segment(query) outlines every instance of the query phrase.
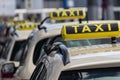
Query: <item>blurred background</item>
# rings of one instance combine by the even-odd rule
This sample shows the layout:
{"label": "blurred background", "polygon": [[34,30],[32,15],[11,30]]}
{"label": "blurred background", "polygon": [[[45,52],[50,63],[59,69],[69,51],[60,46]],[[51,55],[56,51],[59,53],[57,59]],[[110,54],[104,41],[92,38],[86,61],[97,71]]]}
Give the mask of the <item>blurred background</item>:
{"label": "blurred background", "polygon": [[42,20],[47,16],[48,16],[48,15],[50,11],[55,9],[70,8],[76,7],[85,8],[86,11],[88,16],[87,18],[90,20],[119,20],[120,18],[120,0],[0,0],[0,17],[5,19],[7,18],[11,18],[9,19],[13,18],[19,20],[31,20],[36,22],[40,22]]}

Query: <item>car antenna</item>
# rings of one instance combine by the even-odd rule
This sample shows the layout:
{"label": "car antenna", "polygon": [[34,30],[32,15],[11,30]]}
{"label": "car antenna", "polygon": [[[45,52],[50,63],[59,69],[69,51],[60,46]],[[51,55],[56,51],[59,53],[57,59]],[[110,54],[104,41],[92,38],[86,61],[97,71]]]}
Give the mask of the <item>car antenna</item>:
{"label": "car antenna", "polygon": [[47,17],[45,18],[44,18],[38,27],[38,29],[41,29],[41,25],[43,25],[43,24],[46,20],[50,18],[51,17]]}
{"label": "car antenna", "polygon": [[43,19],[40,25],[41,26],[46,20],[50,18],[51,17],[45,17],[47,18]]}

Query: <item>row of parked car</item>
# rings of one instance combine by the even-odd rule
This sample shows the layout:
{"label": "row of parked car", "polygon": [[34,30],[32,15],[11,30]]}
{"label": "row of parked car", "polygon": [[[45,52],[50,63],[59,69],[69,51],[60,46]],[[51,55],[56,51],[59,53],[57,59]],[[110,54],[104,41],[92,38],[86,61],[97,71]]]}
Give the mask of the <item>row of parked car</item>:
{"label": "row of parked car", "polygon": [[[85,15],[85,10],[77,8],[72,9],[58,10],[51,12],[49,17],[45,18],[39,25],[36,25],[34,30],[30,27],[26,27],[21,29],[20,26],[12,27],[9,28],[9,33],[2,51],[0,55],[0,65],[1,73],[0,71],[1,77],[0,75],[1,79],[16,80],[68,80],[66,79],[73,80],[109,80],[113,79],[118,80],[120,79],[120,75],[119,74],[120,70],[119,66],[120,60],[119,54],[120,55],[119,51],[120,45],[118,42],[120,41],[117,37],[120,36],[120,26],[119,21],[81,21],[81,19],[85,18],[86,14]],[[44,22],[48,19],[61,20],[75,19],[77,18],[80,20],[77,22],[72,22],[56,23],[52,24]],[[29,23],[26,24],[29,25]]]}

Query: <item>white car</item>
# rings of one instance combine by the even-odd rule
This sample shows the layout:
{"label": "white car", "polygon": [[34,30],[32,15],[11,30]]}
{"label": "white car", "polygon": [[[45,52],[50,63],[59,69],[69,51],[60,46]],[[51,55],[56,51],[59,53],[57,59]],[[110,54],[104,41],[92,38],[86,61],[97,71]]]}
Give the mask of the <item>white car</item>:
{"label": "white car", "polygon": [[[39,57],[39,59],[37,62],[37,66],[34,71],[30,79],[31,80],[76,80],[119,80],[120,78],[120,47],[119,38],[120,34],[119,32],[120,27],[120,23],[115,22],[111,23],[109,22],[107,23],[94,23],[69,25],[65,25],[62,29],[62,36],[56,36],[52,37],[49,41],[50,43],[52,42],[54,43],[50,45],[52,46],[45,46],[44,50],[44,54],[46,54],[42,57]],[[57,42],[63,42],[62,44],[60,43],[60,44]],[[41,48],[37,48],[40,50],[41,52]],[[63,57],[66,55],[67,53],[67,57]],[[102,25],[98,27],[97,25]],[[60,37],[61,39],[63,41],[60,41]],[[45,38],[43,39],[47,39],[49,38]],[[65,44],[66,46],[66,47],[64,46]],[[64,62],[68,61],[67,62],[67,63]],[[68,49],[65,48],[67,47]],[[48,51],[45,50],[47,49]],[[87,25],[87,29],[86,27]]]}
{"label": "white car", "polygon": [[[51,29],[51,28],[46,31],[44,28],[39,30],[37,30],[33,33],[30,35],[33,35],[29,37],[28,40],[28,41],[25,48],[23,52],[23,54],[20,64],[20,66],[17,70],[15,74],[15,76],[19,79],[29,79],[33,71],[36,66],[37,61],[40,55],[41,57],[42,55],[43,54],[38,51],[42,51],[43,53],[44,45],[47,43],[45,42],[51,40],[49,39],[55,36],[60,36],[61,29],[59,26],[58,29],[55,25],[57,24],[53,24],[53,25],[50,26],[53,27],[51,26],[55,27]],[[63,24],[62,22],[61,27]]]}
{"label": "white car", "polygon": [[[0,58],[0,69],[1,69],[3,65],[7,63],[12,63],[10,62],[14,63],[14,64],[16,68],[16,70],[19,65],[19,63],[21,59],[22,54],[20,53],[22,53],[19,49],[25,46],[25,45],[27,41],[26,41],[29,35],[32,31],[33,30],[26,30],[28,29],[24,30],[25,29],[24,27],[22,31],[22,29],[20,30],[16,30],[11,27],[9,31],[10,32],[8,36],[7,37],[6,42],[1,55]],[[11,77],[12,79],[14,74],[3,74],[1,71],[0,73],[1,77],[0,78],[3,78],[1,79],[5,78],[9,78],[10,79]]]}

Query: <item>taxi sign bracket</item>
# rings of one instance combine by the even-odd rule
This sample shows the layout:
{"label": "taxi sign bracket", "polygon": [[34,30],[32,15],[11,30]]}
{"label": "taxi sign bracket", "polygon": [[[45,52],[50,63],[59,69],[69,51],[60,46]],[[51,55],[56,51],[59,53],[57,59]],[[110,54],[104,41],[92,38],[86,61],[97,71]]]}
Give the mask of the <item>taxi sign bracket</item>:
{"label": "taxi sign bracket", "polygon": [[42,21],[40,24],[40,26],[48,19],[51,17],[47,17],[43,20]]}
{"label": "taxi sign bracket", "polygon": [[80,19],[78,19],[79,23],[82,23],[82,20]]}
{"label": "taxi sign bracket", "polygon": [[116,37],[111,37],[111,43],[114,44],[117,42],[117,41]]}

